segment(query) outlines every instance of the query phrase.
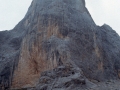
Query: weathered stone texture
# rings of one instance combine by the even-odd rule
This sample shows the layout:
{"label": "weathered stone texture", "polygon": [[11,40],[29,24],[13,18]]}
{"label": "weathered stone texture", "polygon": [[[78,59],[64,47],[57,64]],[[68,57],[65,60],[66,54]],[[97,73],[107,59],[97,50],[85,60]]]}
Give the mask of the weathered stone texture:
{"label": "weathered stone texture", "polygon": [[[85,87],[90,87],[95,85],[89,81],[104,81],[110,79],[116,79],[120,78],[120,39],[119,35],[106,24],[100,27],[95,24],[88,11],[85,6],[85,0],[34,0],[29,8],[27,13],[23,20],[12,30],[8,31],[4,31],[0,32],[0,88],[6,89],[11,87],[12,88],[24,88],[33,87],[37,86],[35,90],[44,90],[39,88],[45,88],[45,90],[56,90],[60,89],[67,90],[77,90],[81,88],[81,90]],[[48,75],[44,75],[43,75],[44,71]],[[75,89],[75,87],[78,83],[78,85]]]}

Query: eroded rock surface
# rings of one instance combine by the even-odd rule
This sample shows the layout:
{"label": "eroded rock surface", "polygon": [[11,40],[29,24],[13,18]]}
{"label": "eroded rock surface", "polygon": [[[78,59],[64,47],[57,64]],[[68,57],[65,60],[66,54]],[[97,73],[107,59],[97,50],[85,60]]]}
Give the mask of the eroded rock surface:
{"label": "eroded rock surface", "polygon": [[93,86],[94,86],[94,84],[89,82],[89,83],[88,85],[88,80],[84,77],[82,72],[79,68],[75,67],[77,68],[70,66],[60,66],[50,71],[43,72],[41,75],[41,77],[37,86],[36,87],[36,88],[30,90],[72,90],[85,89],[86,87],[88,88],[89,86],[89,88]]}
{"label": "eroded rock surface", "polygon": [[90,81],[98,81],[96,82],[105,81],[111,79],[118,79],[120,76],[120,37],[111,27],[106,24],[100,27],[95,24],[88,11],[85,6],[85,0],[33,0],[31,5],[28,10],[28,11],[23,20],[18,23],[13,30],[0,32],[0,89],[5,90],[8,88],[17,89],[23,88],[36,87],[35,89],[46,90],[57,90],[61,89],[66,90],[70,90],[86,89],[95,85]]}

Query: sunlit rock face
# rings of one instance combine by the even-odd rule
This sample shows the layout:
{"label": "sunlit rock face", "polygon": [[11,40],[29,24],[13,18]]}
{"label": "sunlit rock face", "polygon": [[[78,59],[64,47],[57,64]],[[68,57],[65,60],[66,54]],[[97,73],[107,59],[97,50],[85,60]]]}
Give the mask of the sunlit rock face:
{"label": "sunlit rock face", "polygon": [[[51,84],[55,82],[59,77],[63,77],[59,81],[56,87],[60,88],[59,85],[63,85],[64,89],[62,90],[67,90],[67,88],[71,88],[69,86],[74,84],[69,83],[68,87],[64,87],[66,86],[65,82],[68,83],[72,81],[74,83],[79,82],[79,84],[85,84],[91,82],[88,80],[104,81],[108,79],[114,79],[120,77],[120,65],[119,67],[120,61],[120,39],[117,33],[107,25],[103,25],[102,27],[96,26],[88,11],[85,6],[85,0],[33,0],[32,4],[31,4],[25,17],[13,30],[0,32],[0,77],[1,87],[3,90],[7,88],[23,88],[34,87],[39,84],[43,83],[42,79],[44,75],[45,76],[51,78],[46,87],[44,88],[50,88]],[[63,83],[64,76],[68,78]],[[48,75],[53,71],[52,77]],[[58,71],[61,72],[58,76]],[[61,73],[65,73],[63,76]],[[42,74],[45,72],[47,74]],[[42,87],[37,87],[40,88]]]}

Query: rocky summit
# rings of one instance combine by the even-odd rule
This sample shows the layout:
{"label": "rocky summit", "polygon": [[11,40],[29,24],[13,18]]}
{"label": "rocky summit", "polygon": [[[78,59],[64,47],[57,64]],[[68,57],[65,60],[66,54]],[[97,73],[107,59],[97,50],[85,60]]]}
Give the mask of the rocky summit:
{"label": "rocky summit", "polygon": [[[113,83],[110,81],[115,81],[119,83],[120,73],[120,38],[118,34],[109,26],[105,24],[102,26],[97,26],[93,20],[90,14],[85,6],[85,0],[33,0],[31,5],[28,10],[27,14],[25,16],[12,30],[7,31],[1,31],[0,34],[0,90],[113,90],[115,89],[105,89],[111,85],[105,85],[109,83]],[[115,90],[118,90],[116,84],[111,84],[116,88]],[[102,89],[99,89],[100,84]]]}

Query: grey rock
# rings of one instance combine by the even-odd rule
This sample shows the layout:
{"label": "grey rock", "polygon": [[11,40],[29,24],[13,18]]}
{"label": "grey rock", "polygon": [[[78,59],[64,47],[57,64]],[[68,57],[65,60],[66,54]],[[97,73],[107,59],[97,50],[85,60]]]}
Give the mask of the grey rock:
{"label": "grey rock", "polygon": [[29,8],[27,13],[23,19],[10,31],[4,31],[0,32],[0,90],[6,90],[9,88],[17,88],[17,89],[21,88],[36,87],[32,89],[35,90],[85,90],[97,86],[91,81],[96,81],[95,83],[108,80],[115,79],[120,79],[120,38],[118,34],[109,26],[105,24],[101,27],[96,25],[93,20],[91,16],[85,6],[85,0],[34,0]]}

